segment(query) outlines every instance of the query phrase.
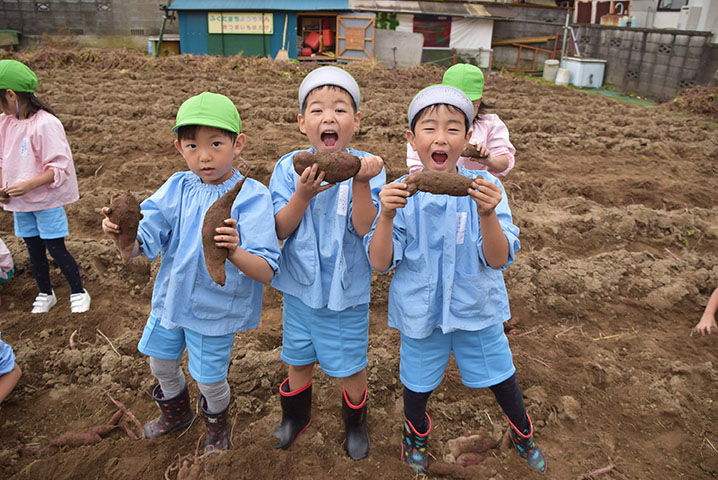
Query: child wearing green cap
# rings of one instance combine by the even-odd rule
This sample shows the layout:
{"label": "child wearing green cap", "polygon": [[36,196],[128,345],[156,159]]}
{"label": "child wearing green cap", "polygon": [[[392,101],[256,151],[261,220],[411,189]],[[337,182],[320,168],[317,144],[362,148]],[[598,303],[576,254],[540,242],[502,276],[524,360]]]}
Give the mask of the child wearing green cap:
{"label": "child wearing green cap", "polygon": [[307,74],[299,88],[299,127],[311,144],[310,152],[348,152],[361,158],[361,168],[353,178],[337,184],[326,184],[316,164],[297,175],[293,166],[293,157],[299,150],[284,155],[275,166],[270,182],[278,236],[283,242],[279,271],[271,284],[283,293],[283,339],[281,357],[289,366],[288,377],[279,387],[282,421],[273,433],[280,441],[274,448],[287,449],[311,423],[312,383],[314,366],[317,362],[328,376],[342,379],[342,417],[345,427],[345,450],[350,458],[357,460],[368,456],[370,444],[367,429],[367,360],[371,269],[362,245],[362,237],[370,230],[379,206],[378,192],[386,180],[382,158],[349,147],[350,140],[359,127],[360,89],[351,75],[339,67],[320,67]]}
{"label": "child wearing green cap", "polygon": [[490,388],[508,419],[513,443],[532,468],[545,472],[546,462],[534,439],[531,421],[526,411],[502,323],[510,318],[508,298],[502,272],[512,263],[520,245],[518,238],[519,230],[513,223],[507,197],[498,179],[486,171],[470,170],[456,164],[470,137],[469,126],[473,117],[473,105],[462,91],[447,85],[436,85],[423,90],[416,95],[409,108],[409,126],[406,139],[418,153],[425,170],[458,174],[474,179],[465,196],[438,195],[419,191],[410,197],[402,178],[381,188],[381,209],[372,230],[364,239],[373,268],[381,272],[395,268],[389,291],[388,304],[388,325],[401,331],[400,378],[404,386],[404,422],[402,432],[402,459],[418,473],[426,473],[428,461],[427,441],[431,428],[431,419],[425,410],[429,397],[442,381],[444,371],[453,352],[464,383],[469,388]]}
{"label": "child wearing green cap", "polygon": [[[138,347],[139,351],[148,356],[151,370],[158,382],[152,393],[162,414],[144,426],[145,438],[153,438],[188,427],[194,418],[186,380],[180,365],[183,354],[187,349],[189,373],[197,381],[200,394],[197,404],[207,427],[205,452],[231,448],[231,428],[229,417],[230,390],[227,377],[235,333],[257,327],[261,311],[263,284],[269,283],[277,269],[280,252],[275,230],[272,202],[268,189],[258,181],[242,176],[232,165],[246,142],[238,111],[230,99],[223,95],[206,92],[186,100],[178,110],[174,130],[177,135],[174,145],[185,160],[189,170],[175,173],[153,194],[141,204],[142,217],[134,244],[119,251],[124,260],[143,254],[153,261],[160,253],[162,261],[155,280],[151,312]],[[215,245],[228,251],[225,286],[220,286],[211,278],[205,265],[202,237],[203,218],[210,206],[243,179],[243,185],[232,205],[230,217],[224,220],[225,226],[216,229]],[[117,243],[120,228],[106,217],[109,211],[104,208],[103,230]]]}
{"label": "child wearing green cap", "polygon": [[51,109],[34,94],[38,84],[37,76],[29,67],[15,60],[0,60],[0,183],[0,202],[5,210],[13,212],[15,235],[23,238],[28,250],[31,268],[39,290],[32,306],[32,314],[47,313],[58,302],[51,284],[49,264],[46,254],[48,249],[71,287],[70,307],[72,314],[85,312],[90,309],[91,297],[83,286],[77,263],[66,247],[64,239],[69,234],[68,221],[64,206],[79,200],[78,185],[71,151],[62,124]]}
{"label": "child wearing green cap", "polygon": [[[486,112],[490,107],[483,100],[484,76],[480,68],[470,64],[457,64],[447,69],[443,77],[442,83],[457,88],[465,93],[473,103],[473,120],[470,129],[471,133],[469,144],[474,145],[481,158],[475,158],[460,156],[457,164],[471,170],[486,170],[497,176],[504,176],[513,168],[514,162],[515,148],[510,142],[508,129],[498,115]],[[416,151],[407,142],[407,164],[410,173],[421,170],[423,166]]]}

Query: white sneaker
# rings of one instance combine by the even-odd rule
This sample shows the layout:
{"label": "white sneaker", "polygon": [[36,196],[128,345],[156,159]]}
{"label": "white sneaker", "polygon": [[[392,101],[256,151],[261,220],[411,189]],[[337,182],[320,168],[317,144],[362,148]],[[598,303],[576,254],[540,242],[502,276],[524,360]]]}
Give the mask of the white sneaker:
{"label": "white sneaker", "polygon": [[90,307],[91,302],[91,298],[87,290],[83,290],[83,293],[71,294],[70,298],[71,306],[71,313],[82,313],[88,311]]}
{"label": "white sneaker", "polygon": [[31,313],[35,314],[42,313],[46,313],[56,304],[57,300],[53,289],[51,294],[39,293],[35,299],[33,303],[33,308]]}

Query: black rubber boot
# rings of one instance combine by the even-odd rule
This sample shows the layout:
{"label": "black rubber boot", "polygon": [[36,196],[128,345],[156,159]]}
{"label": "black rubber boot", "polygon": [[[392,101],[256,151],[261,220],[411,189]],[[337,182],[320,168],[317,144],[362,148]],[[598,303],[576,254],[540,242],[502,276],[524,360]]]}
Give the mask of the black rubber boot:
{"label": "black rubber boot", "polygon": [[280,386],[279,390],[281,403],[283,414],[280,425],[275,429],[272,435],[278,438],[280,442],[274,448],[288,449],[292,445],[296,438],[308,428],[311,423],[312,383],[311,381],[303,387],[292,392],[289,391],[289,379],[287,378]]}
{"label": "black rubber boot", "polygon": [[166,399],[159,384],[153,390],[152,395],[160,409],[161,413],[160,417],[154,419],[144,425],[144,430],[145,438],[156,438],[162,435],[187,428],[191,424],[195,417],[195,413],[190,406],[190,399],[187,386],[175,397],[171,399]]}
{"label": "black rubber boot", "polygon": [[402,430],[402,444],[401,457],[402,461],[408,465],[418,474],[426,474],[428,467],[428,452],[427,447],[429,434],[431,430],[431,420],[427,412],[425,415],[428,426],[425,433],[419,433],[408,419],[405,419]]}
{"label": "black rubber boot", "polygon": [[204,419],[207,430],[205,446],[205,453],[224,450],[228,450],[232,447],[231,440],[231,425],[229,419],[229,404],[222,412],[216,413],[211,413],[207,412],[207,401],[203,394],[199,396],[199,404],[202,415]]}
{"label": "black rubber boot", "polygon": [[518,430],[507,416],[507,420],[509,421],[511,438],[512,442],[518,451],[521,457],[527,460],[528,465],[532,468],[544,474],[547,466],[544,455],[542,451],[535,441],[534,434],[533,425],[530,418],[527,413],[529,425],[529,432],[524,433]]}
{"label": "black rubber boot", "polygon": [[366,388],[362,402],[357,406],[352,405],[347,396],[346,392],[343,387],[342,417],[345,423],[346,435],[345,449],[349,457],[355,460],[359,460],[368,456],[370,445],[369,437],[367,429],[367,407],[366,403],[368,394]]}

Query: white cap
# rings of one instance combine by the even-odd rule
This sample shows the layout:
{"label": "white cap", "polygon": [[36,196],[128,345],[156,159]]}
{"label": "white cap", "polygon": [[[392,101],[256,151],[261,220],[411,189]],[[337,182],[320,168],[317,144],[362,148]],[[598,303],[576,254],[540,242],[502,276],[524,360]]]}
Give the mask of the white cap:
{"label": "white cap", "polygon": [[332,66],[324,66],[311,71],[304,79],[299,88],[299,100],[300,110],[304,108],[304,103],[309,92],[317,88],[328,85],[340,87],[348,92],[353,100],[356,108],[359,109],[360,97],[360,92],[358,84],[352,76],[347,72],[340,68]]}
{"label": "white cap", "polygon": [[454,106],[462,111],[470,124],[473,120],[474,113],[473,104],[465,93],[458,89],[447,85],[433,85],[423,89],[415,96],[410,104],[408,111],[408,118],[410,126],[418,113],[426,107],[437,104],[446,104]]}

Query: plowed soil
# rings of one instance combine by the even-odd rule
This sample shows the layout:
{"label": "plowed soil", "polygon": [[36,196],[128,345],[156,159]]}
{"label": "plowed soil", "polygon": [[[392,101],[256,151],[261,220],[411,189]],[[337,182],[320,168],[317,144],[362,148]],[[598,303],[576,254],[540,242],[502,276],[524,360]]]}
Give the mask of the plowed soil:
{"label": "plowed soil", "polygon": [[[599,470],[601,479],[718,478],[718,336],[689,336],[718,278],[718,127],[701,117],[660,107],[646,108],[506,74],[488,76],[484,98],[508,125],[517,152],[515,168],[503,179],[523,244],[516,261],[505,273],[513,315],[510,341],[521,386],[549,467],[545,478],[575,479]],[[37,95],[53,106],[65,126],[76,164],[82,199],[67,207],[71,232],[66,244],[78,262],[93,303],[88,314],[70,315],[68,285],[53,263],[52,278],[59,301],[49,314],[29,315],[37,290],[22,240],[13,236],[12,214],[0,211],[0,230],[17,263],[17,277],[1,287],[0,328],[25,374],[0,409],[0,477],[8,479],[176,479],[178,460],[192,460],[198,440],[203,443],[204,425],[197,421],[187,432],[155,440],[134,440],[117,428],[98,443],[81,447],[53,446],[50,441],[69,431],[83,431],[107,423],[117,409],[107,394],[124,404],[143,423],[158,415],[150,394],[155,383],[145,358],[136,347],[148,314],[157,264],[139,258],[126,267],[101,229],[101,210],[112,194],[129,189],[142,201],[174,172],[187,167],[172,145],[174,116],[182,100],[206,90],[224,93],[237,103],[248,140],[241,160],[255,166],[253,176],[266,184],[280,155],[308,144],[296,125],[298,85],[313,64],[279,64],[267,59],[176,57],[153,60],[134,52],[45,50],[15,54],[34,69],[41,80]],[[237,335],[228,379],[232,390],[233,449],[216,458],[200,458],[201,479],[315,478],[410,479],[416,476],[399,461],[402,387],[398,378],[399,334],[385,325],[389,275],[373,275],[369,361],[369,424],[372,446],[369,458],[354,463],[344,453],[339,384],[316,369],[312,425],[288,451],[273,450],[270,435],[282,416],[277,390],[287,371],[279,357],[282,337],[281,294],[267,286],[260,328]],[[405,173],[406,110],[412,97],[421,88],[441,80],[442,70],[431,66],[395,71],[367,63],[348,66],[362,88],[361,128],[351,145],[386,157],[389,180]],[[427,407],[434,423],[429,449],[437,460],[447,454],[447,441],[470,429],[483,428],[499,440],[507,425],[490,391],[464,388],[453,360]],[[499,461],[495,479],[538,478],[514,451],[495,448],[488,453]],[[197,401],[196,383],[189,380],[191,397]]]}

